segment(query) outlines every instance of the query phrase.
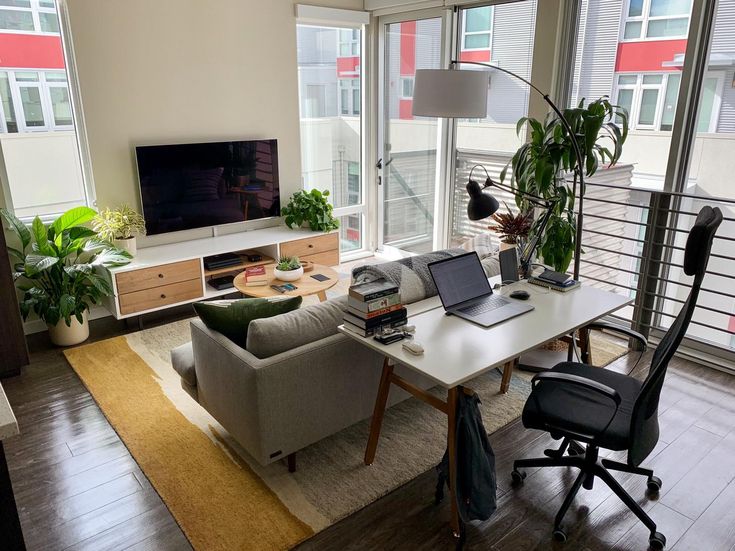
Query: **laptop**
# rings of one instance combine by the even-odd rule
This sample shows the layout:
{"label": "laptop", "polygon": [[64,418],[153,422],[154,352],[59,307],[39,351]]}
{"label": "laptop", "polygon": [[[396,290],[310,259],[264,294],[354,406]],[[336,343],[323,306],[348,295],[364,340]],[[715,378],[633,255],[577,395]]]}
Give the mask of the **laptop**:
{"label": "laptop", "polygon": [[446,312],[485,327],[489,327],[534,309],[531,305],[507,299],[493,293],[477,253],[472,252],[430,263],[428,267]]}

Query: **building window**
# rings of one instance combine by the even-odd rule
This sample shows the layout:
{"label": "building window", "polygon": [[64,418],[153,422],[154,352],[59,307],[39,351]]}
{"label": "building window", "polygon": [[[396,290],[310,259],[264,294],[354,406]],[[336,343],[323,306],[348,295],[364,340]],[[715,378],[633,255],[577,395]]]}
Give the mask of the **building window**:
{"label": "building window", "polygon": [[492,23],[493,17],[493,6],[485,6],[463,10],[462,41],[462,50],[488,50],[491,46]]}
{"label": "building window", "polygon": [[413,99],[414,81],[414,76],[404,76],[400,78],[400,99]]}
{"label": "building window", "polygon": [[[681,77],[680,73],[642,74],[619,74],[616,83],[616,103],[629,112],[631,129],[670,131],[673,125]],[[705,78],[705,87],[702,95],[698,127],[698,132],[715,132],[719,114],[722,90],[723,76],[711,72]]]}
{"label": "building window", "polygon": [[44,33],[59,34],[59,24],[54,0],[0,0],[0,30],[7,32],[30,33]]}
{"label": "building window", "polygon": [[66,71],[29,71],[0,71],[0,98],[2,102],[0,129],[6,133],[63,130],[73,130],[72,110],[67,80]]}
{"label": "building window", "polygon": [[361,203],[361,193],[360,170],[360,166],[359,162],[349,161],[347,163],[347,205],[357,205]]}
{"label": "building window", "polygon": [[628,0],[623,35],[623,40],[687,38],[689,19],[693,0]]}
{"label": "building window", "polygon": [[360,52],[360,31],[357,29],[343,29],[339,31],[339,57],[351,57],[358,56]]}
{"label": "building window", "polygon": [[339,79],[340,97],[339,101],[340,105],[340,114],[345,115],[360,115],[360,103],[361,99],[360,88],[360,81],[359,77],[354,79]]}

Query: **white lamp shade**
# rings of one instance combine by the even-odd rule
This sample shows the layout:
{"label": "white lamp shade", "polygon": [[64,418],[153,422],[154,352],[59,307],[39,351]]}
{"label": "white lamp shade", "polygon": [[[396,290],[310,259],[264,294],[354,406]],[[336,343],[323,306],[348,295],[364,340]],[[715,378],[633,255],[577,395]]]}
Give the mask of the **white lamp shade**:
{"label": "white lamp shade", "polygon": [[487,114],[487,100],[489,81],[488,71],[480,71],[443,69],[421,69],[416,71],[415,77],[412,114],[416,116],[455,118],[485,118]]}

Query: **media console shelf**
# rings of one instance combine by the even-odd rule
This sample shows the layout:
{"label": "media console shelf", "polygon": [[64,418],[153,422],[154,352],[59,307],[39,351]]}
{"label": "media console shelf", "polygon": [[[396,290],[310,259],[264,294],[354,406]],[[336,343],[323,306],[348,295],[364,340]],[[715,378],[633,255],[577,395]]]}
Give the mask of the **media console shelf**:
{"label": "media console shelf", "polygon": [[244,251],[257,252],[263,256],[264,261],[281,256],[297,256],[301,259],[331,266],[339,264],[339,232],[320,233],[302,229],[292,230],[284,226],[280,226],[176,243],[140,248],[132,262],[124,266],[107,269],[114,294],[107,298],[105,305],[115,318],[122,319],[232,293],[234,289],[217,290],[207,285],[206,281],[215,274],[234,273],[248,265],[262,263],[256,262],[214,271],[205,270],[203,263],[205,257],[226,253],[236,253]]}

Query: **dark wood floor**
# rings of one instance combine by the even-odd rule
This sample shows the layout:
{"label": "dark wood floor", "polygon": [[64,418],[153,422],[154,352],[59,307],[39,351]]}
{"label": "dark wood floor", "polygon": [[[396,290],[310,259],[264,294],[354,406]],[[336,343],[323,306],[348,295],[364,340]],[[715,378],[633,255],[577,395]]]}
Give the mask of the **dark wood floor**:
{"label": "dark wood floor", "polygon": [[[190,549],[185,537],[98,407],[58,351],[49,347],[41,337],[31,341],[32,363],[21,376],[3,381],[23,434],[5,443],[28,549],[153,550]],[[735,377],[677,359],[671,366],[662,396],[660,410],[661,440],[646,462],[665,483],[658,500],[645,497],[645,478],[621,474],[618,479],[650,513],[668,539],[667,550],[735,551]],[[537,456],[553,442],[541,433],[527,431],[516,421],[490,437],[497,456],[498,486],[498,510],[489,521],[469,527],[466,549],[519,550],[544,549],[598,550],[603,549],[647,549],[647,532],[605,486],[597,483],[592,491],[582,491],[567,515],[566,524],[570,540],[565,546],[551,541],[551,522],[575,474],[569,469],[530,470],[523,486],[515,488],[508,481],[513,458]],[[389,549],[454,549],[448,533],[448,505],[433,506],[434,472],[429,472],[302,544],[300,550]],[[101,323],[94,327],[93,338],[102,338],[126,331],[119,323]],[[624,372],[632,369],[633,359],[623,358],[610,367]]]}

